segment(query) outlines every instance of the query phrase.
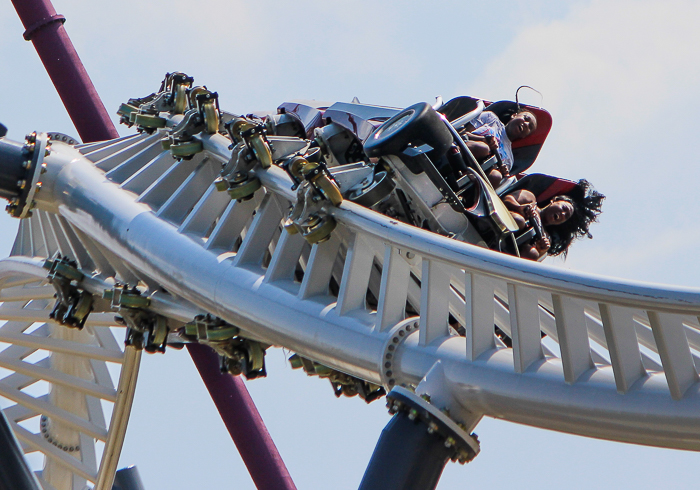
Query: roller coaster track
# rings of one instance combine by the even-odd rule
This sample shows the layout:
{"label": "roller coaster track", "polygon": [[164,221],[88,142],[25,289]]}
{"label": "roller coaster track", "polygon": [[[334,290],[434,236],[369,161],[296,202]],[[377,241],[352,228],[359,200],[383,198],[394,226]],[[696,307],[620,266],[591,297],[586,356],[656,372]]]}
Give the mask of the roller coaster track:
{"label": "roller coaster track", "polygon": [[[406,386],[432,395],[432,402],[470,430],[484,416],[595,438],[672,448],[700,450],[700,387],[696,365],[700,351],[700,291],[652,286],[569,271],[500,254],[403,224],[347,201],[326,209],[339,223],[328,241],[310,246],[300,234],[289,234],[281,225],[297,196],[286,173],[276,166],[255,171],[263,185],[250,200],[237,202],[212,184],[230,154],[230,140],[219,134],[197,136],[205,149],[190,160],[175,160],[160,144],[166,129],[151,135],[139,134],[99,143],[72,146],[55,141],[46,159],[47,169],[32,217],[22,220],[11,257],[0,262],[0,341],[12,344],[0,353],[0,366],[12,373],[0,381],[0,395],[16,404],[5,409],[25,452],[43,452],[48,463],[39,475],[45,488],[80,489],[88,482],[101,490],[109,488],[124,436],[141,353],[114,340],[114,314],[108,310],[91,312],[84,330],[71,330],[48,319],[54,290],[47,282],[43,261],[59,253],[73,259],[86,277],[82,287],[97,295],[119,282],[147,285],[153,311],[183,323],[207,312],[241,328],[244,337],[288,349],[326,366],[385,387]],[[120,366],[116,389],[107,365]],[[169,127],[182,116],[171,116]]]}

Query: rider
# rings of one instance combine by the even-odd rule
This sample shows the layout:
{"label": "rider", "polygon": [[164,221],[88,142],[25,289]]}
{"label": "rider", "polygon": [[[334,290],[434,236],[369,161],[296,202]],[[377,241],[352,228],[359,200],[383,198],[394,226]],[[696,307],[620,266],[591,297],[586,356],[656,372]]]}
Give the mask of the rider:
{"label": "rider", "polygon": [[490,170],[488,176],[492,186],[497,187],[503,178],[507,177],[513,165],[513,158],[511,142],[525,138],[534,132],[537,127],[537,120],[534,114],[528,111],[523,111],[513,114],[505,126],[493,112],[485,111],[471,122],[473,129],[463,134],[468,138],[466,144],[476,159],[480,161],[497,152],[501,160],[500,164]]}
{"label": "rider", "polygon": [[534,216],[539,215],[546,234],[534,243],[526,243],[519,246],[521,257],[537,260],[546,254],[554,256],[567,253],[569,247],[573,240],[585,236],[593,238],[588,229],[591,223],[596,221],[601,212],[602,202],[606,197],[594,190],[588,181],[582,178],[568,194],[554,196],[545,206],[539,207],[535,195],[529,190],[521,189],[506,195],[503,200],[521,230],[526,228],[528,220]]}

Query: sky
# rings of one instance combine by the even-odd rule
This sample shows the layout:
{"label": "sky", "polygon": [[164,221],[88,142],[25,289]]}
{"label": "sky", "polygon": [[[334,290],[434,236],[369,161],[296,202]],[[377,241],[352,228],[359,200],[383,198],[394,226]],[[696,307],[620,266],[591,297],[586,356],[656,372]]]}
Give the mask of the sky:
{"label": "sky", "polygon": [[[700,3],[692,1],[473,1],[361,0],[356,2],[201,0],[125,0],[110,3],[55,0],[56,10],[67,17],[66,28],[110,114],[125,100],[155,91],[166,71],[184,71],[219,94],[222,109],[239,113],[272,108],[289,99],[349,101],[356,96],[361,102],[398,107],[466,94],[490,100],[512,99],[518,85],[532,85],[544,95],[524,94],[523,101],[545,107],[553,115],[553,128],[532,170],[572,179],[586,178],[607,196],[600,221],[591,227],[594,239],[574,243],[567,259],[547,259],[560,267],[642,281],[697,287],[700,267],[694,258],[700,231],[693,223],[700,207],[692,197],[700,180],[698,127],[700,72]],[[448,464],[438,488],[445,490],[487,485],[493,489],[554,487],[571,489],[606,488],[688,488],[695,485],[698,454],[594,440],[484,418],[475,430],[480,437],[482,453],[469,465]],[[164,355],[144,355],[135,401],[120,465],[137,464],[147,490],[203,488],[255,488],[186,352],[169,351]],[[298,489],[356,489],[382,428],[390,420],[382,400],[368,405],[358,399],[334,398],[329,383],[291,370],[281,349],[268,353],[268,377],[246,383]],[[19,140],[31,130],[76,133],[31,44],[22,39],[23,29],[9,1],[0,2],[0,64],[6,89],[0,101],[0,121],[9,128],[8,138]],[[8,254],[18,223],[0,215],[0,251]]]}

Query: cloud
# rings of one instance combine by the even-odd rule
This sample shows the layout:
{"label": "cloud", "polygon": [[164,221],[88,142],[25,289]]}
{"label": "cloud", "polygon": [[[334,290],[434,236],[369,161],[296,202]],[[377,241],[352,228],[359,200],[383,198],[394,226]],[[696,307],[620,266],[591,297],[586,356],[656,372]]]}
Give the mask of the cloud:
{"label": "cloud", "polygon": [[[694,198],[700,174],[698,159],[700,148],[695,119],[700,107],[700,96],[696,88],[700,80],[700,35],[695,27],[700,14],[700,3],[679,0],[663,2],[621,0],[595,1],[577,5],[561,18],[534,22],[514,35],[508,47],[490,60],[469,93],[497,99],[512,98],[518,84],[532,85],[544,94],[543,106],[553,114],[553,128],[538,160],[531,170],[576,179],[584,176],[608,196],[600,223],[593,225],[594,242],[573,245],[569,265],[593,272],[628,275],[653,281],[662,280],[690,283],[696,271],[685,264],[695,248],[694,217],[700,214],[700,203]],[[526,101],[539,105],[539,96],[527,96]]]}

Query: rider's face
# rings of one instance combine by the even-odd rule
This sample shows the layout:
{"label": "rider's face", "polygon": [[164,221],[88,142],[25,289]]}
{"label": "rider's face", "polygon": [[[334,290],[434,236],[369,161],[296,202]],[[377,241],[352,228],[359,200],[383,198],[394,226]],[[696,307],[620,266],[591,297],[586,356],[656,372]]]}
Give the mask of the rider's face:
{"label": "rider's face", "polygon": [[541,210],[541,217],[544,225],[558,225],[563,223],[570,219],[574,210],[572,204],[567,201],[554,201]]}
{"label": "rider's face", "polygon": [[506,132],[510,140],[514,141],[525,138],[535,131],[537,124],[536,119],[532,113],[528,112],[522,112],[512,117],[510,121],[506,125]]}

